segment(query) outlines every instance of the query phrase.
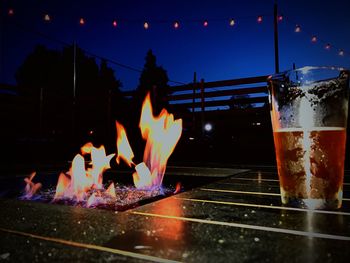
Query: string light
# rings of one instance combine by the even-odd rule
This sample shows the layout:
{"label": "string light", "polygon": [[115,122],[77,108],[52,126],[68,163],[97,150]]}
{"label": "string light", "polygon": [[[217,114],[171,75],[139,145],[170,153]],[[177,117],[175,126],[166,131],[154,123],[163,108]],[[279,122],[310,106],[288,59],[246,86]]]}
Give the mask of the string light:
{"label": "string light", "polygon": [[80,18],[79,23],[80,25],[84,25],[85,23],[85,22],[84,18]]}
{"label": "string light", "polygon": [[51,21],[51,18],[49,14],[45,14],[44,17],[44,21],[49,22]]}
{"label": "string light", "polygon": [[[51,22],[52,18],[50,14],[46,13],[43,16],[43,21],[47,22]],[[294,32],[299,33],[302,31],[300,25],[296,23],[295,27]],[[7,12],[8,16],[12,16],[16,13],[15,12],[13,8],[9,8]],[[236,25],[236,21],[232,18],[231,18],[227,21],[229,21],[229,26],[232,27]],[[178,29],[180,26],[180,22],[178,21],[173,21],[173,25],[174,29]],[[311,42],[313,43],[317,43],[318,39],[316,35],[312,35],[311,38]],[[80,19],[79,17],[79,23],[81,26],[85,25],[86,21],[82,16]],[[257,16],[257,23],[262,23],[263,21],[263,17],[264,16],[261,15]],[[284,18],[282,14],[277,15],[277,21],[280,22],[284,20]],[[338,53],[339,56],[344,56],[345,54],[344,50],[339,48]],[[324,45],[324,49],[326,50],[330,50],[332,46],[328,43]],[[113,20],[112,22],[112,26],[114,27],[118,27],[119,26],[117,20]],[[147,30],[150,26],[149,22],[144,22],[143,27]],[[204,20],[202,25],[207,28],[209,24],[208,20]]]}
{"label": "string light", "polygon": [[178,29],[180,25],[178,21],[175,21],[173,26],[174,26],[175,29]]}
{"label": "string light", "polygon": [[14,14],[14,11],[11,7],[8,11],[8,15],[11,16],[15,15]]}

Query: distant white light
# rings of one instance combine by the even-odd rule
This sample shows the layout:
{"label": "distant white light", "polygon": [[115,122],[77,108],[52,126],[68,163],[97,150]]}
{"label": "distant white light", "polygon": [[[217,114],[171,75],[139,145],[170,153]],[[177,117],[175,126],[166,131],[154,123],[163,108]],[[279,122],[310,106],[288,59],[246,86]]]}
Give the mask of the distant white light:
{"label": "distant white light", "polygon": [[192,137],[189,137],[189,140],[194,140],[196,138]]}
{"label": "distant white light", "polygon": [[205,131],[210,132],[211,131],[213,127],[212,124],[208,123],[206,125],[205,123],[204,129]]}
{"label": "distant white light", "polygon": [[173,25],[175,29],[178,29],[180,25],[178,21],[175,21]]}
{"label": "distant white light", "polygon": [[49,14],[45,14],[44,17],[44,21],[49,22],[51,21],[51,18]]}

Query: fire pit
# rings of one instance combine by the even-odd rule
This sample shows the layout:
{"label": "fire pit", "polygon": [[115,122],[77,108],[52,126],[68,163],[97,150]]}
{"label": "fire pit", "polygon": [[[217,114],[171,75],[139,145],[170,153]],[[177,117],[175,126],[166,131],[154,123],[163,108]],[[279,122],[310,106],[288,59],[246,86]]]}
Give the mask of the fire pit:
{"label": "fire pit", "polygon": [[181,136],[182,130],[182,119],[174,120],[174,116],[163,109],[158,116],[154,116],[150,96],[148,93],[143,104],[139,125],[142,137],[146,141],[143,161],[135,165],[134,158],[134,154],[129,143],[124,126],[116,121],[117,135],[116,145],[118,153],[115,160],[118,165],[123,160],[132,170],[133,186],[122,186],[111,179],[107,186],[104,180],[103,175],[106,170],[110,169],[110,163],[115,155],[114,153],[107,155],[103,145],[96,147],[90,142],[81,147],[81,152],[75,156],[68,171],[64,171],[59,173],[57,184],[53,187],[42,189],[42,183],[35,181],[35,171],[28,177],[24,179],[26,184],[23,196],[20,198],[26,200],[38,200],[42,201],[62,204],[77,205],[85,207],[97,207],[113,209],[118,211],[133,207],[139,202],[163,195],[164,196],[181,191],[179,183],[175,189],[166,188],[162,185],[166,168],[167,162]]}
{"label": "fire pit", "polygon": [[[150,190],[141,190],[134,187],[132,178],[130,176],[130,170],[118,170],[114,169],[108,171],[104,174],[104,178],[109,186],[113,183],[115,192],[114,198],[111,198],[110,194],[104,193],[99,193],[106,196],[105,200],[102,198],[98,203],[88,205],[87,200],[78,201],[69,199],[70,198],[54,200],[58,172],[41,171],[31,180],[41,182],[41,187],[34,197],[32,196],[26,197],[23,193],[26,184],[24,179],[26,175],[6,176],[1,179],[0,197],[5,198],[28,200],[38,202],[84,207],[105,209],[115,211],[123,211],[165,198],[181,192],[188,191],[194,188],[205,185],[238,172],[244,172],[244,169],[217,168],[170,166],[167,170],[167,175],[164,180],[164,184],[162,188]],[[91,189],[87,196],[91,196],[94,192],[94,189]],[[118,178],[117,182],[112,181]]]}

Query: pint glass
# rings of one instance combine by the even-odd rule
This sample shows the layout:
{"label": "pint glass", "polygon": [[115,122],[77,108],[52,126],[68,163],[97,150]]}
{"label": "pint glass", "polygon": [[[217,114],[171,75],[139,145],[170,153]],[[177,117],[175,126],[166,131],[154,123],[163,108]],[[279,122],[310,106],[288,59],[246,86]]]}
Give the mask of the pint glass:
{"label": "pint glass", "polygon": [[270,106],[276,157],[282,203],[286,205],[314,209],[335,209],[340,208],[342,203],[346,133],[349,92],[349,71],[340,68],[320,67],[305,67],[270,76],[268,80]]}

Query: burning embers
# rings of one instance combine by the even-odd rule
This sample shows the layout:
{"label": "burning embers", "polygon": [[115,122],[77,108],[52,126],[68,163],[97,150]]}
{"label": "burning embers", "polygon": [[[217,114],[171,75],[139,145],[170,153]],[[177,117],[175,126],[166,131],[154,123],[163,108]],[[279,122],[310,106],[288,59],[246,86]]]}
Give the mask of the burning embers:
{"label": "burning embers", "polygon": [[[122,124],[116,122],[117,134],[117,156],[115,160],[119,164],[121,160],[134,169],[133,180],[135,187],[139,190],[138,195],[147,193],[149,198],[160,193],[167,162],[181,136],[182,128],[182,119],[174,120],[174,116],[163,109],[158,117],[153,116],[153,112],[150,100],[150,95],[148,94],[144,101],[139,125],[142,137],[146,142],[143,159],[144,161],[136,165],[133,161],[134,155],[129,143],[126,132]],[[106,189],[103,183],[103,173],[110,168],[110,162],[115,154],[106,155],[104,145],[97,148],[92,145],[92,143],[87,143],[81,149],[81,153],[76,155],[68,172],[60,174],[54,195],[53,200],[57,202],[69,200],[87,207],[102,205],[109,205],[114,204],[118,199],[120,202],[121,195],[125,195],[125,188],[115,187],[114,182],[110,183]],[[41,186],[41,184],[32,182],[35,172],[30,177],[25,179],[26,185],[24,194],[21,198],[28,199],[32,199]],[[90,155],[91,163],[86,160]]]}

